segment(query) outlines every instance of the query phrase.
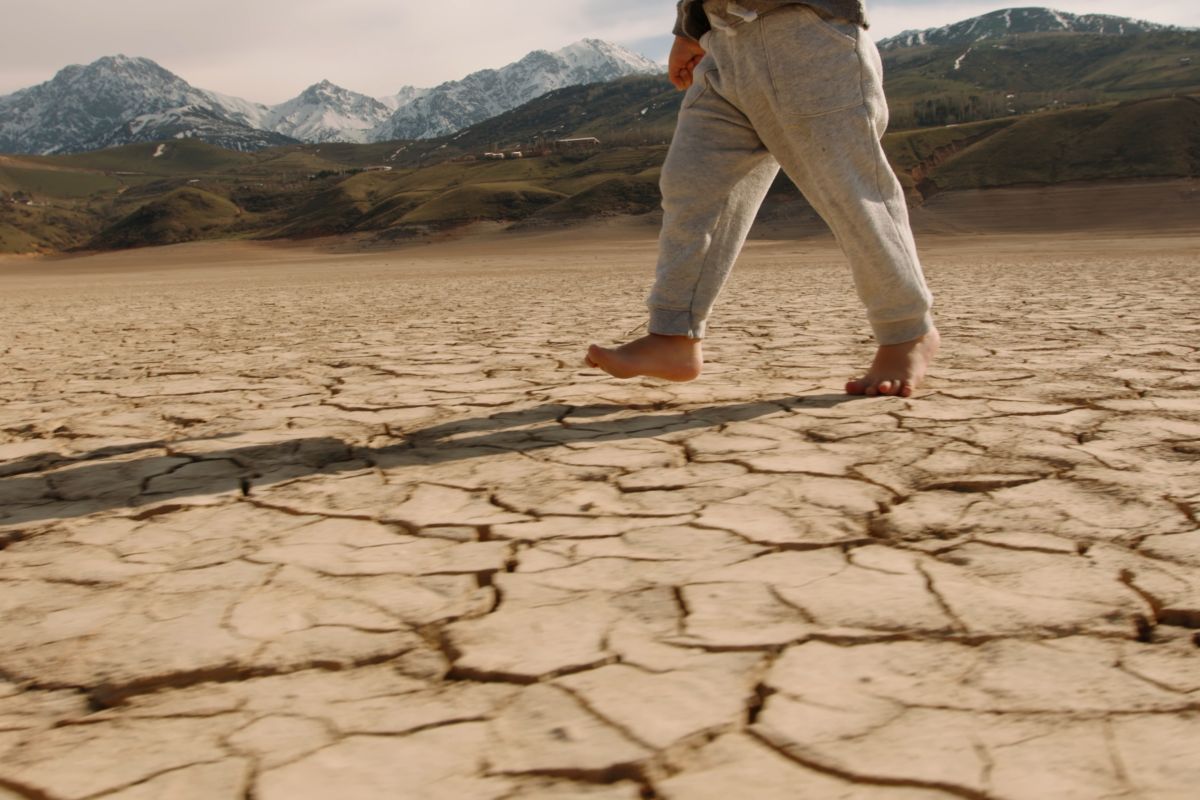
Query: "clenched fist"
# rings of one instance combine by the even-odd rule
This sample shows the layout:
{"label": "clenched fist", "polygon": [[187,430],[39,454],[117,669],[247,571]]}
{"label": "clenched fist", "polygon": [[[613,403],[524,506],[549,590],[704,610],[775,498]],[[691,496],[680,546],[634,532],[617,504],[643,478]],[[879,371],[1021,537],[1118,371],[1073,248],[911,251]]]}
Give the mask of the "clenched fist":
{"label": "clenched fist", "polygon": [[687,89],[692,85],[694,69],[706,52],[697,41],[686,37],[677,35],[669,57],[668,67],[670,80],[676,88],[682,91]]}

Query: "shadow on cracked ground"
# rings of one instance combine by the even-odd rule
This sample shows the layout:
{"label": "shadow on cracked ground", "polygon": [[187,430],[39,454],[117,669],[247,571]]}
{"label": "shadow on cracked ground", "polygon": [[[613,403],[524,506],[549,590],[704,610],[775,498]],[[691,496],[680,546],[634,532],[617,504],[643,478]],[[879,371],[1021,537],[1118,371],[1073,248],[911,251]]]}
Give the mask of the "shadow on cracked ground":
{"label": "shadow on cracked ground", "polygon": [[[256,488],[313,475],[376,469],[416,468],[469,458],[484,458],[504,451],[525,453],[581,440],[610,441],[652,438],[671,432],[700,430],[778,412],[782,408],[831,408],[854,399],[841,395],[817,395],[706,407],[682,411],[611,418],[628,408],[606,404],[576,407],[553,404],[451,422],[399,434],[400,444],[366,449],[334,438],[290,439],[275,443],[214,450],[209,448],[226,438],[130,443],[67,456],[57,452],[38,452],[0,465],[0,492],[10,503],[0,515],[0,524],[11,525],[82,516],[106,509],[131,507],[135,517],[163,513],[159,504],[178,498],[221,494],[235,489],[249,497]],[[33,504],[21,506],[21,498],[33,498]],[[139,513],[138,508],[147,504],[154,507]],[[150,452],[139,459],[127,457]]]}

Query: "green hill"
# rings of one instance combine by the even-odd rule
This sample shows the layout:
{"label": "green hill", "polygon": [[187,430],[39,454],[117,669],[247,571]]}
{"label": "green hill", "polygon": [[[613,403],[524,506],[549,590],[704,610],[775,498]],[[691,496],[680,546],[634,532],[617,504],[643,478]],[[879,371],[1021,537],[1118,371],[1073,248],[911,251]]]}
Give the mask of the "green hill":
{"label": "green hill", "polygon": [[885,150],[903,186],[912,198],[920,200],[922,191],[928,191],[931,187],[930,176],[943,164],[967,148],[994,135],[1015,123],[1017,118],[1010,118],[934,128],[919,129],[890,134],[884,140]]}
{"label": "green hill", "polygon": [[[662,146],[605,148],[591,154],[430,163],[422,168],[363,173],[332,183],[296,207],[286,223],[272,235],[299,237],[402,228],[442,227],[482,219],[517,221],[530,216],[544,220],[584,219],[589,208],[600,214],[639,213],[657,207],[657,174],[666,148]],[[581,195],[577,202],[561,205],[577,195]]]}
{"label": "green hill", "polygon": [[219,238],[228,233],[242,215],[242,211],[227,199],[198,189],[185,188],[174,191],[159,199],[149,202],[102,231],[86,245],[90,249],[111,249],[170,244],[208,238]]}
{"label": "green hill", "polygon": [[499,184],[475,184],[452,189],[416,207],[401,218],[399,223],[442,226],[481,220],[514,221],[524,218],[538,209],[555,203],[563,199],[565,195],[533,184],[503,183]]}
{"label": "green hill", "polygon": [[0,202],[0,253],[16,253],[61,252],[75,248],[92,236],[97,227],[97,217],[89,212],[43,205],[29,206]]}
{"label": "green hill", "polygon": [[73,155],[50,157],[28,157],[61,167],[100,171],[110,173],[142,174],[164,176],[224,173],[253,164],[255,155],[225,149],[194,140],[183,139],[169,142],[130,145]]}
{"label": "green hill", "polygon": [[[388,173],[369,172],[352,175],[347,178],[322,181],[323,187],[289,209],[284,207],[283,224],[269,235],[282,238],[322,236],[347,233],[356,229],[364,217],[368,216],[384,202],[401,193],[396,187],[396,177]],[[415,206],[421,200],[413,199],[408,208]]]}
{"label": "green hill", "polygon": [[457,149],[472,152],[491,148],[493,143],[518,142],[592,136],[625,144],[664,143],[670,139],[682,97],[663,76],[634,76],[603,83],[558,89],[522,106],[448,137],[448,144]]}
{"label": "green hill", "polygon": [[21,160],[0,160],[0,189],[9,193],[23,192],[40,196],[67,199],[85,198],[98,194],[115,191],[123,184],[119,179],[91,170],[76,170]]}
{"label": "green hill", "polygon": [[662,200],[656,180],[651,177],[610,177],[543,208],[529,218],[528,224],[536,224],[574,222],[614,215],[638,215],[656,210]]}
{"label": "green hill", "polygon": [[1049,184],[1075,181],[1165,177],[1200,177],[1200,98],[1186,97],[1136,101],[1103,108],[1075,109],[1020,119],[955,155],[934,169],[929,178],[937,190],[987,188],[1025,184]]}
{"label": "green hill", "polygon": [[1134,99],[1174,93],[1200,93],[1200,30],[1166,30],[1120,36],[1076,33],[1039,33],[991,38],[968,45],[931,45],[884,50],[886,85],[895,128],[969,121],[1066,106]]}

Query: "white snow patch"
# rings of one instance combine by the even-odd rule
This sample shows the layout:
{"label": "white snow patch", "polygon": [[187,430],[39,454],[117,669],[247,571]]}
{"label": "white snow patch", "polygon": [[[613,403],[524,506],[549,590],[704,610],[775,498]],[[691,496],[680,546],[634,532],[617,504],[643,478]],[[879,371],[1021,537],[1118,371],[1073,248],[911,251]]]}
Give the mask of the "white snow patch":
{"label": "white snow patch", "polygon": [[954,64],[954,70],[956,71],[960,70],[963,62],[967,56],[971,51],[972,48],[967,48],[969,49],[957,58]]}
{"label": "white snow patch", "polygon": [[207,95],[213,105],[219,110],[234,120],[258,129],[266,129],[266,119],[270,110],[267,106],[216,92],[204,90],[198,90],[203,94]]}
{"label": "white snow patch", "polygon": [[1050,10],[1051,14],[1063,29],[1069,29],[1070,25],[1060,12],[1054,10]]}
{"label": "white snow patch", "polygon": [[159,144],[156,149],[151,158],[159,158],[165,153],[166,149],[166,144]]}

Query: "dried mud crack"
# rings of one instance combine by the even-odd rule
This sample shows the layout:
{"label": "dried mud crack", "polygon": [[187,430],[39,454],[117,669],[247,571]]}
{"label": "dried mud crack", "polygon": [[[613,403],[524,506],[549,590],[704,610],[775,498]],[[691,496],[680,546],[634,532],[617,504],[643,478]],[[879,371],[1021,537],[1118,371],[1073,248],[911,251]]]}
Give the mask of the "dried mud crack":
{"label": "dried mud crack", "polygon": [[597,239],[595,259],[552,239],[335,256],[298,248],[238,250],[226,265],[191,247],[26,267],[0,261],[0,352],[15,379],[0,386],[0,797],[39,800],[181,797],[275,800],[408,797],[636,800],[823,797],[904,798],[1187,797],[1200,781],[1200,350],[1194,239],[933,241],[926,256],[947,347],[922,397],[847,399],[840,386],[871,354],[839,254],[822,242],[758,244],[747,250],[712,331],[706,375],[696,383],[617,382],[574,364],[590,337],[636,326],[653,243]]}

